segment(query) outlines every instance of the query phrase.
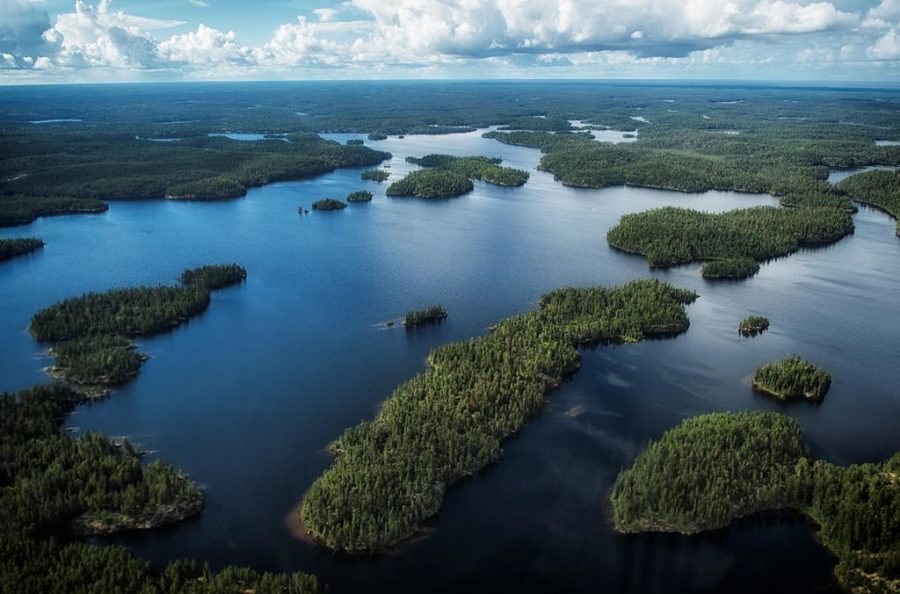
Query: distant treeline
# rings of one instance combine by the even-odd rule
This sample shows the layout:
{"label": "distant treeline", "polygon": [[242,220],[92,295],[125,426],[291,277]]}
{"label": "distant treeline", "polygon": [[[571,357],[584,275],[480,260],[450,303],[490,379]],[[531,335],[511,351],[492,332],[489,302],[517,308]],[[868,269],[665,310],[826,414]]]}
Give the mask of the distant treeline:
{"label": "distant treeline", "polygon": [[[900,218],[900,172],[894,171],[873,170],[850,176],[839,182],[838,187],[860,202],[877,207],[889,213],[895,218]],[[900,236],[900,221],[897,223],[897,235]]]}

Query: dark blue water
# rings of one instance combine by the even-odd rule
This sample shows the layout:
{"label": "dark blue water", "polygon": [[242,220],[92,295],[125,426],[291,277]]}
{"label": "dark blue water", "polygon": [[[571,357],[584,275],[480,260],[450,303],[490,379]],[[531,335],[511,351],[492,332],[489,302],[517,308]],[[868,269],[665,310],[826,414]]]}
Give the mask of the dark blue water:
{"label": "dark blue water", "polygon": [[[691,194],[624,188],[597,191],[566,188],[534,169],[540,153],[487,140],[475,133],[366,143],[393,152],[390,170],[398,177],[411,168],[403,157],[434,152],[496,156],[533,173],[528,185],[514,189],[480,184],[468,196],[442,201],[385,198],[383,184],[360,181],[359,170],[343,170],[312,180],[253,189],[245,198],[215,203],[117,202],[103,215],[42,219],[29,226],[1,231],[3,236],[40,235],[45,249],[0,265],[0,390],[15,390],[48,380],[41,369],[51,361],[26,332],[31,315],[43,306],[83,292],[144,283],[173,283],[182,269],[200,264],[237,261],[250,271],[246,283],[215,293],[209,311],[170,333],[140,341],[141,350],[152,355],[136,380],[104,401],[78,408],[67,425],[125,437],[184,470],[207,489],[208,503],[199,518],[162,530],[114,538],[155,563],[186,556],[275,570],[306,570],[318,574],[334,593],[470,591],[577,592],[808,592],[834,591],[833,562],[803,520],[763,516],[707,537],[615,536],[608,527],[607,493],[616,475],[648,442],[686,417],[710,411],[776,409],[798,418],[817,455],[839,463],[882,460],[900,448],[900,396],[896,389],[896,346],[900,340],[900,246],[890,217],[864,207],[856,217],[856,233],[835,245],[801,252],[765,265],[757,277],[740,283],[707,283],[696,265],[652,272],[643,259],[613,251],[604,236],[623,214],[669,204],[711,210],[775,203],[771,197],[719,192]],[[397,384],[424,368],[424,356],[437,344],[483,334],[488,324],[533,307],[541,292],[565,284],[614,284],[650,275],[697,290],[702,296],[689,310],[691,330],[676,339],[586,351],[582,371],[550,397],[544,413],[505,445],[504,460],[482,475],[452,490],[425,538],[375,558],[337,556],[292,537],[285,520],[310,484],[331,462],[323,448],[346,427],[371,417]],[[823,404],[779,404],[753,393],[746,380],[756,365],[794,352],[830,369],[835,381]],[[379,324],[436,301],[449,310],[445,324],[412,332]],[[375,200],[339,211],[298,216],[297,207],[364,188],[375,192]],[[769,316],[773,329],[754,339],[740,339],[735,326],[749,313]]]}

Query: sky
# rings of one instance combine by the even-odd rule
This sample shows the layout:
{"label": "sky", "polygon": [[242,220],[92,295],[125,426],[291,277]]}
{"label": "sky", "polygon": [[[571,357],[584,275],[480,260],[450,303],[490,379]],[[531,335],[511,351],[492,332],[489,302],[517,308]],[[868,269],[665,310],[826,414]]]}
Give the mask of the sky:
{"label": "sky", "polygon": [[900,84],[900,0],[265,0],[0,0],[0,84],[225,80],[404,79],[697,79],[848,82]]}

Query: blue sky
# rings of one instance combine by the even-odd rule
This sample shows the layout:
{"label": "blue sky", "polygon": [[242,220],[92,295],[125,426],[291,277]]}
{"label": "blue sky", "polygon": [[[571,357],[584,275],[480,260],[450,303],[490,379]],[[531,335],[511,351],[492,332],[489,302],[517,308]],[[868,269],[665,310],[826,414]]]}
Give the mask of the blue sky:
{"label": "blue sky", "polygon": [[571,78],[720,79],[845,82],[864,81],[894,85],[900,82],[900,0],[345,0],[0,0],[0,84],[107,81],[333,79],[342,78]]}

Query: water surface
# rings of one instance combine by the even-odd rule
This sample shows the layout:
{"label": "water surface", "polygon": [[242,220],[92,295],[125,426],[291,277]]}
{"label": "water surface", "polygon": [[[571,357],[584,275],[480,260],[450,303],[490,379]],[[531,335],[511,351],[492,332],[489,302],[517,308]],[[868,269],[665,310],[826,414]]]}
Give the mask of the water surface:
{"label": "water surface", "polygon": [[[698,265],[651,271],[644,259],[611,250],[604,236],[623,214],[670,204],[715,211],[777,202],[769,196],[719,192],[689,194],[633,188],[568,189],[536,169],[540,152],[484,139],[479,133],[405,137],[365,143],[392,152],[392,181],[415,167],[403,159],[435,152],[498,157],[532,174],[523,188],[503,188],[476,182],[474,193],[455,199],[432,201],[385,198],[387,183],[361,182],[359,169],[337,171],[309,181],[276,184],[251,190],[245,198],[219,202],[112,202],[107,214],[41,219],[29,226],[0,231],[0,236],[41,236],[46,248],[0,265],[0,390],[16,390],[47,380],[45,346],[33,342],[26,328],[37,309],[85,291],[140,284],[173,283],[182,269],[206,263],[238,261],[250,271],[246,283],[215,293],[208,311],[173,332],[137,341],[150,358],[136,380],[103,402],[79,408],[66,425],[128,438],[184,470],[207,489],[208,503],[200,517],[164,530],[114,537],[157,565],[187,555],[220,564],[249,564],[265,570],[312,570],[333,592],[597,592],[834,592],[833,561],[802,520],[762,516],[715,534],[691,538],[666,535],[616,536],[608,526],[607,494],[618,471],[660,434],[686,417],[714,410],[778,410],[797,418],[817,455],[839,463],[882,460],[900,449],[900,399],[895,388],[900,309],[899,245],[891,218],[865,207],[855,216],[857,233],[830,247],[805,251],[765,264],[757,276],[744,282],[709,283],[700,278]],[[692,328],[677,339],[587,350],[582,371],[549,398],[547,409],[504,447],[504,460],[484,474],[451,490],[426,539],[376,557],[344,557],[293,539],[284,520],[311,483],[331,462],[324,447],[346,427],[370,418],[397,384],[425,368],[424,357],[436,345],[480,335],[496,320],[533,308],[541,293],[561,285],[616,284],[650,275],[699,291],[701,298],[688,308]],[[834,383],[823,404],[779,404],[752,392],[747,379],[757,365],[795,352],[833,371]],[[411,332],[378,324],[430,303],[442,303],[450,313],[445,323]],[[298,217],[297,207],[360,189],[372,190],[373,202]],[[738,337],[735,326],[750,313],[769,316],[772,329],[754,340]],[[361,135],[331,134],[341,142]]]}

